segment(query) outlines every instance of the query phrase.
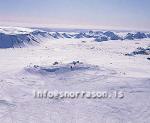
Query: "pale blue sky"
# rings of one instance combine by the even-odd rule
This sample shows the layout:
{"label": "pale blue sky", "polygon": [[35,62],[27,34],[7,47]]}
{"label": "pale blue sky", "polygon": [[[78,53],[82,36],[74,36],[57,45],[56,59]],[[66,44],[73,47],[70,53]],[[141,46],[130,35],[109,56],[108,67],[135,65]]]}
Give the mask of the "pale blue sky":
{"label": "pale blue sky", "polygon": [[150,29],[150,0],[0,0],[0,24],[1,26],[6,25],[11,25],[18,26],[16,25],[29,26],[37,26],[58,27],[72,27],[91,28],[124,29],[143,29],[147,30]]}

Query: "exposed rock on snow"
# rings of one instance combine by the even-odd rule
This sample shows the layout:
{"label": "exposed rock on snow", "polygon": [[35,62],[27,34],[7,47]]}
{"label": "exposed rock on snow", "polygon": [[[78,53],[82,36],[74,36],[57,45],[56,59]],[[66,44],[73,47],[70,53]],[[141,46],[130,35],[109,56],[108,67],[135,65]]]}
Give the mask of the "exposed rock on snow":
{"label": "exposed rock on snow", "polygon": [[147,60],[150,60],[150,57],[148,57]]}
{"label": "exposed rock on snow", "polygon": [[120,37],[116,34],[114,32],[108,31],[103,34],[106,35],[108,37],[109,37],[110,40],[118,40],[122,38]]}
{"label": "exposed rock on snow", "polygon": [[138,32],[135,34],[134,33],[134,38],[137,39],[142,39],[148,37],[144,34],[146,33]]}
{"label": "exposed rock on snow", "polygon": [[149,34],[148,32],[147,37],[150,38],[150,33]]}
{"label": "exposed rock on snow", "polygon": [[100,36],[94,40],[98,42],[104,41],[108,41],[108,37],[104,36]]}
{"label": "exposed rock on snow", "polygon": [[74,37],[78,39],[81,38],[85,38],[86,36],[86,34],[84,33],[78,33],[80,34],[75,34]]}
{"label": "exposed rock on snow", "polygon": [[128,33],[125,37],[124,39],[132,40],[137,39],[149,38],[145,33],[141,32],[136,32],[138,33],[133,34],[135,33]]}
{"label": "exposed rock on snow", "polygon": [[125,37],[124,39],[133,40],[134,38],[134,34],[130,33],[128,33]]}
{"label": "exposed rock on snow", "polygon": [[51,36],[55,39],[63,38],[63,37],[60,33],[56,32],[55,33],[51,33]]}
{"label": "exposed rock on snow", "polygon": [[36,30],[30,33],[31,34],[34,36],[38,36],[47,37],[51,36],[49,33],[41,30]]}
{"label": "exposed rock on snow", "polygon": [[150,55],[150,47],[144,48],[140,47],[139,46],[136,50],[131,53],[125,55],[133,56],[136,55]]}
{"label": "exposed rock on snow", "polygon": [[69,38],[73,37],[69,34],[64,33],[62,34],[64,38]]}

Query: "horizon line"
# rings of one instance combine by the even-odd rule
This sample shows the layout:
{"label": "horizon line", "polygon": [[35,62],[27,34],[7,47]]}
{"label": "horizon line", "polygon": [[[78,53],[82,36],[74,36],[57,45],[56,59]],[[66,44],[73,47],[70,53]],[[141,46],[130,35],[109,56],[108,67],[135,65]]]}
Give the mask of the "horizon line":
{"label": "horizon line", "polygon": [[41,28],[45,29],[43,28],[48,29],[66,29],[70,30],[68,29],[73,30],[103,30],[118,31],[141,31],[145,32],[150,31],[150,29],[145,29],[129,28],[120,27],[116,26],[118,27],[112,26],[97,26],[97,27],[93,25],[68,25],[64,24],[66,25],[62,24],[63,25],[59,24],[45,24],[47,25],[41,24],[33,24],[35,25],[31,24],[23,23],[3,24],[0,23],[0,27],[18,27],[22,28],[20,27],[27,28],[39,28],[43,29]]}

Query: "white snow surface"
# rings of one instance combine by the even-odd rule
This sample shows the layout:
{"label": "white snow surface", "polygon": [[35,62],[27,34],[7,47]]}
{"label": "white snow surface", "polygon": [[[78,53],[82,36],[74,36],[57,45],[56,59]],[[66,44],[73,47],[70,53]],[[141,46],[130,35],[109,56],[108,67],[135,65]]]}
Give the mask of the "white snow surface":
{"label": "white snow surface", "polygon": [[[140,46],[145,48],[150,45],[150,39],[144,39],[132,41],[128,40],[107,41],[103,42],[96,42],[91,39],[86,38],[78,39],[65,39],[51,39],[41,42],[41,44],[35,47],[14,48],[0,49],[0,119],[0,123],[150,123],[150,61],[146,59],[149,55],[126,56],[125,54],[133,51]],[[120,99],[111,98],[107,99],[35,99],[33,95],[33,90],[66,91],[120,91],[124,93],[124,98]],[[73,61],[81,61],[71,71],[70,67]],[[57,65],[53,65],[56,60],[59,64]]]}
{"label": "white snow surface", "polygon": [[8,27],[0,26],[0,33],[11,34],[9,35],[20,34],[29,34],[29,33],[34,31],[34,29],[27,28],[19,27]]}

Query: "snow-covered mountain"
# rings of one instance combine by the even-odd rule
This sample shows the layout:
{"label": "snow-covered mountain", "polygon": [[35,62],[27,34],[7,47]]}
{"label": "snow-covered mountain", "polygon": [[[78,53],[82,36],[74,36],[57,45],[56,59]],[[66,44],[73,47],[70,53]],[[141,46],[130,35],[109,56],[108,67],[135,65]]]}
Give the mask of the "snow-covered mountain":
{"label": "snow-covered mountain", "polygon": [[113,40],[133,40],[146,38],[150,38],[150,33],[138,32],[125,32],[123,36],[121,32],[105,31],[91,31],[93,30],[82,32],[76,32],[72,33],[68,32],[51,32],[45,31],[38,29],[23,28],[17,27],[0,27],[0,48],[8,48],[19,47],[23,47],[27,45],[36,45],[43,41],[43,37],[45,39],[52,39],[69,38],[79,39],[82,38],[90,38],[94,40],[95,41],[99,42]]}
{"label": "snow-covered mountain", "polygon": [[4,27],[6,28],[0,28],[0,48],[9,48],[18,47],[22,47],[29,44],[33,45],[36,44],[40,43],[41,39],[45,37],[49,38],[49,34],[46,32],[38,30],[34,30],[26,28],[8,28]]}

